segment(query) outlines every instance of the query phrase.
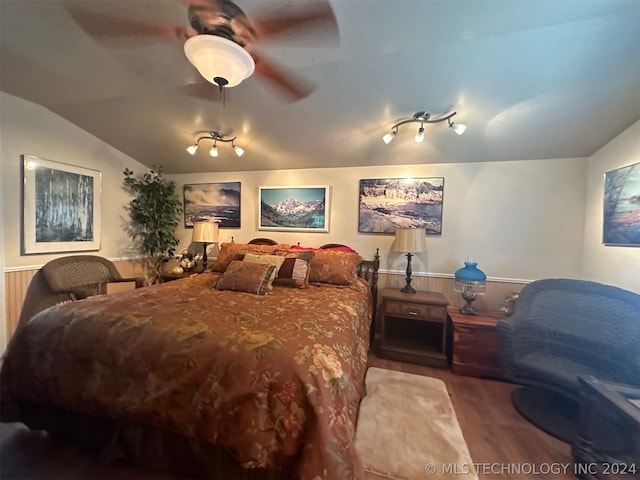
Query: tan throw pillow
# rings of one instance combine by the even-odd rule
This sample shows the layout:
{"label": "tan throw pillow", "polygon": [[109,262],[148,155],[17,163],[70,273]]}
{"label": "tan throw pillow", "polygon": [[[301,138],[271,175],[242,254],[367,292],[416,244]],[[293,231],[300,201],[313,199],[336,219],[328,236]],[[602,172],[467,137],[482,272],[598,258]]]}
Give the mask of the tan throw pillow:
{"label": "tan throw pillow", "polygon": [[229,265],[227,269],[217,283],[216,288],[219,290],[228,290],[251,293],[259,295],[264,295],[272,290],[272,278],[277,266],[267,264],[233,260]]}
{"label": "tan throw pillow", "polygon": [[266,254],[270,254],[278,249],[289,248],[289,244],[267,245],[246,244],[234,243],[229,243],[225,242],[220,245],[220,250],[216,259],[216,261],[210,269],[214,272],[225,272],[229,264],[233,260],[235,254],[242,251],[247,252],[252,252]]}
{"label": "tan throw pillow", "polygon": [[243,257],[243,261],[245,261],[257,263],[261,263],[269,265],[273,265],[276,267],[273,272],[271,280],[273,281],[276,277],[281,267],[285,260],[285,257],[281,256],[273,255],[263,255],[257,254],[250,252],[246,252]]}

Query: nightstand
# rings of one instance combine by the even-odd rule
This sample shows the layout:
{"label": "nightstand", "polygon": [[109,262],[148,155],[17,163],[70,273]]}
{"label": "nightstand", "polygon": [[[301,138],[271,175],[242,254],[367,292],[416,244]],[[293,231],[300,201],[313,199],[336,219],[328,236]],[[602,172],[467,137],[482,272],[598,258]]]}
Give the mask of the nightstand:
{"label": "nightstand", "polygon": [[377,352],[380,357],[432,366],[442,368],[447,368],[448,364],[446,353],[447,323],[447,300],[441,293],[433,292],[418,292],[414,294],[406,294],[397,289],[385,288],[382,292],[382,304],[380,313],[381,337]]}
{"label": "nightstand", "polygon": [[496,325],[500,320],[506,318],[506,314],[498,311],[480,311],[478,315],[469,315],[461,313],[458,308],[449,307],[448,312],[451,319],[453,334],[452,351],[452,363],[451,368],[454,373],[467,376],[501,378],[502,374],[498,351],[498,340]]}

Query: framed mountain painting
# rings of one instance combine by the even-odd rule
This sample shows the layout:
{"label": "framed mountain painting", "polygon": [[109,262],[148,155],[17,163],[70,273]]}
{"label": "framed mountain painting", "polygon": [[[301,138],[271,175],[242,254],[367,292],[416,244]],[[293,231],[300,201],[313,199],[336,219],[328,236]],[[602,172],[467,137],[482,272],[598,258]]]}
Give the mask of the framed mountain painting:
{"label": "framed mountain painting", "polygon": [[428,177],[426,178],[404,178],[364,179],[360,180],[359,197],[359,209],[358,232],[393,235],[396,228],[410,227],[417,228],[424,228],[427,235],[440,235],[442,231],[442,219],[444,188],[444,177]]}
{"label": "framed mountain painting", "polygon": [[308,187],[259,187],[259,220],[258,229],[261,230],[315,232],[329,232],[329,186],[310,186]]}

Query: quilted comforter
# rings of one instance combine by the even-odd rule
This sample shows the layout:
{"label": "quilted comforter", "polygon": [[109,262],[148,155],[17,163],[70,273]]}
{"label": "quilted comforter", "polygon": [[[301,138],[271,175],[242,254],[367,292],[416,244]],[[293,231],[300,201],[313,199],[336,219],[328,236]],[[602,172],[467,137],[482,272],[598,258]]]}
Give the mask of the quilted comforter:
{"label": "quilted comforter", "polygon": [[244,468],[292,469],[301,479],[363,479],[362,466],[354,446],[355,423],[366,367],[371,311],[371,293],[363,281],[347,287],[313,286],[303,289],[275,287],[270,295],[264,296],[214,289],[220,275],[210,272],[161,285],[59,305],[37,314],[15,334],[6,355],[1,374],[3,402],[23,401],[155,427],[226,448]]}

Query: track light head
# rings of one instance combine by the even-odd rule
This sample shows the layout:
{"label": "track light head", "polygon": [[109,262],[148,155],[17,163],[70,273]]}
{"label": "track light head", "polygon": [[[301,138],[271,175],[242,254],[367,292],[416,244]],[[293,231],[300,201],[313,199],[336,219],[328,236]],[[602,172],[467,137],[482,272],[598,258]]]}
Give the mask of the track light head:
{"label": "track light head", "polygon": [[424,128],[425,127],[421,126],[418,131],[418,132],[415,137],[415,142],[418,143],[422,143],[424,140]]}
{"label": "track light head", "polygon": [[449,125],[453,130],[456,134],[461,135],[465,132],[466,128],[467,128],[466,125],[460,123],[450,122]]}
{"label": "track light head", "polygon": [[191,155],[194,155],[196,152],[198,148],[198,146],[197,144],[193,144],[186,148],[187,152]]}
{"label": "track light head", "polygon": [[397,135],[398,131],[397,128],[395,129],[383,136],[383,141],[386,143],[384,144],[389,144]]}
{"label": "track light head", "polygon": [[244,150],[240,147],[236,145],[232,145],[234,151],[238,157],[240,157],[244,154]]}
{"label": "track light head", "polygon": [[219,151],[218,153],[217,145],[215,142],[210,151],[210,156],[213,157],[218,157]]}

